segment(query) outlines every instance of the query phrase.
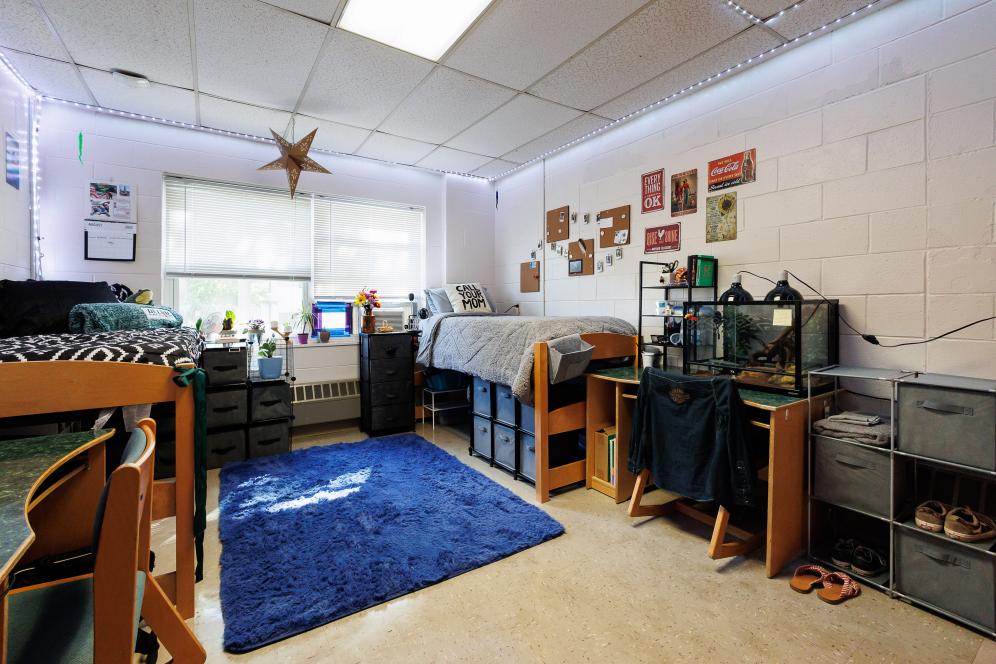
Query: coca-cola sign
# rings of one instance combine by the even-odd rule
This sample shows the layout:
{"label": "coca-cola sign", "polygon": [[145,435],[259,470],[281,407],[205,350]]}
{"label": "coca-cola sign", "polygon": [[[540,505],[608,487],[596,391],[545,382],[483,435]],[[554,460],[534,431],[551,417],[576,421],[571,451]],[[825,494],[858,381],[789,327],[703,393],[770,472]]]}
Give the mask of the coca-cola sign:
{"label": "coca-cola sign", "polygon": [[708,173],[708,191],[714,191],[753,182],[756,176],[756,155],[755,148],[709,162]]}
{"label": "coca-cola sign", "polygon": [[652,172],[646,173],[641,176],[641,212],[644,213],[652,212],[664,209],[664,170],[660,169]]}
{"label": "coca-cola sign", "polygon": [[668,225],[646,229],[645,234],[645,253],[655,253],[669,251],[676,251],[680,250],[680,237],[681,223],[675,223]]}

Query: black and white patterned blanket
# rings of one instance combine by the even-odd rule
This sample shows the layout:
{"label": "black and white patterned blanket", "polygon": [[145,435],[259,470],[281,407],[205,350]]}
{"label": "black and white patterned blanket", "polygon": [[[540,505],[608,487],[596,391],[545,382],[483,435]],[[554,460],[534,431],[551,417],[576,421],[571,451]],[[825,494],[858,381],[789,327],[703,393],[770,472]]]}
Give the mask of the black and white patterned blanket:
{"label": "black and white patterned blanket", "polygon": [[187,327],[173,329],[125,330],[87,334],[56,334],[13,337],[0,339],[0,363],[39,361],[74,360],[116,362],[170,366],[188,362],[197,363],[203,347],[203,342],[195,329]]}

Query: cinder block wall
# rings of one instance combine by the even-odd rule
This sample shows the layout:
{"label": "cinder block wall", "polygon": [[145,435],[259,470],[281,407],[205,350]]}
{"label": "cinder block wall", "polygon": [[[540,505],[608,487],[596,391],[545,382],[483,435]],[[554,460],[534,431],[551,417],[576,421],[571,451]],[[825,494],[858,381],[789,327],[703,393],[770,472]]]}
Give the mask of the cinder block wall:
{"label": "cinder block wall", "polygon": [[[996,90],[996,0],[904,0],[844,28],[497,181],[500,199],[495,225],[495,271],[501,305],[523,302],[523,313],[554,315],[605,314],[637,321],[637,262],[643,258],[643,228],[681,221],[682,251],[645,257],[649,260],[673,260],[694,252],[715,255],[721,262],[721,283],[727,284],[735,271],[745,269],[774,278],[786,267],[829,296],[839,298],[849,322],[889,343],[922,339],[994,313],[996,290],[994,99]],[[566,260],[543,248],[543,293],[518,293],[519,267],[543,236],[543,211],[565,205],[582,214],[629,203],[633,211],[632,241],[620,262],[591,277],[568,277]],[[992,321],[933,343],[890,350],[871,346],[844,329],[843,361],[996,378],[996,338]],[[757,149],[757,182],[730,190],[738,193],[738,239],[719,243],[705,243],[705,180],[708,161],[749,148]],[[660,168],[670,173],[699,169],[698,213],[672,219],[668,211],[640,215],[640,174]],[[580,222],[571,226],[571,239],[594,236],[598,228]],[[754,295],[763,295],[771,285],[748,275],[743,283]]]}

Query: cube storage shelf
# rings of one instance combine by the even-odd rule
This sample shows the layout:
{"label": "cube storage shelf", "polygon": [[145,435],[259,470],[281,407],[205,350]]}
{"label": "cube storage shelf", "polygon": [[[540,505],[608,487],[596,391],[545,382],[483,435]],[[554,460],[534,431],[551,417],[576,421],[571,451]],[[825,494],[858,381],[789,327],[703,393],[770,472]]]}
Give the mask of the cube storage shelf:
{"label": "cube storage shelf", "polygon": [[[890,412],[890,438],[887,445],[878,446],[812,433],[809,438],[807,548],[809,558],[830,568],[846,572],[862,583],[961,623],[996,638],[996,540],[969,543],[918,528],[913,517],[917,504],[932,499],[955,505],[968,505],[988,515],[996,514],[996,381],[884,369],[832,366],[810,372],[810,380],[831,380],[833,411],[842,393],[841,381],[885,384]],[[832,546],[837,537],[856,537],[864,543],[887,551],[888,570],[866,578],[833,562]],[[830,414],[813,412],[815,401],[809,390],[811,422]]]}
{"label": "cube storage shelf", "polygon": [[513,474],[514,479],[521,479],[535,484],[535,412],[533,407],[521,403],[513,395],[510,387],[490,382],[474,376],[470,386],[471,426],[469,453],[488,461],[491,466],[496,466]]}

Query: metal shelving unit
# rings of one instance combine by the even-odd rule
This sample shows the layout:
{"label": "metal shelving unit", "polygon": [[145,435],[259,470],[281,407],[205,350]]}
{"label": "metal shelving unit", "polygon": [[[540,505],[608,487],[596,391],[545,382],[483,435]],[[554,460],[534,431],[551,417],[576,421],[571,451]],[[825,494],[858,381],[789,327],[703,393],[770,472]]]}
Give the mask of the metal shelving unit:
{"label": "metal shelving unit", "polygon": [[[469,409],[471,405],[467,397],[467,385],[457,388],[439,389],[423,388],[423,400],[422,404],[424,411],[430,413],[432,429],[434,440],[436,425],[436,414]],[[453,395],[463,394],[463,401],[457,401]]]}
{"label": "metal shelving unit", "polygon": [[[678,291],[684,292],[681,303],[693,300],[693,294],[697,291],[712,292],[711,300],[718,300],[718,260],[714,258],[698,256],[697,258],[709,260],[713,265],[713,284],[709,286],[694,286],[687,283],[662,285],[658,283],[650,285],[645,284],[646,273],[645,266],[652,266],[656,268],[664,268],[668,263],[652,261],[639,261],[639,309],[638,330],[639,350],[642,352],[644,346],[643,321],[648,318],[670,318],[683,319],[683,315],[675,315],[649,314],[644,312],[644,292],[657,290],[664,291],[664,300],[673,301],[671,293]],[[689,256],[686,268],[691,274],[691,262],[695,257]],[[659,278],[656,273],[653,278]],[[671,344],[662,344],[666,347]]]}

